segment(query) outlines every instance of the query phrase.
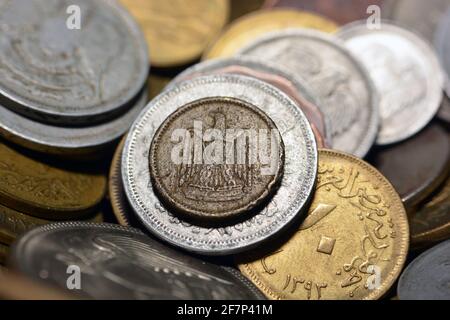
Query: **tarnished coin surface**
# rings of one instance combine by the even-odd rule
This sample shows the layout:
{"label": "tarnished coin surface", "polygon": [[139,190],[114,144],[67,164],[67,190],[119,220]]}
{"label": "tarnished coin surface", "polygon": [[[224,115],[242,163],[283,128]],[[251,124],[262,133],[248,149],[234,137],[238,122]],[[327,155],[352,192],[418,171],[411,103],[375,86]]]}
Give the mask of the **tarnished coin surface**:
{"label": "tarnished coin surface", "polygon": [[[145,226],[155,235],[172,244],[198,253],[214,255],[224,255],[249,249],[270,238],[285,228],[301,215],[304,207],[310,197],[315,181],[317,166],[317,148],[309,122],[301,111],[291,99],[281,91],[270,85],[252,78],[234,75],[213,75],[186,81],[175,87],[164,92],[150,103],[131,128],[126,143],[122,160],[122,175],[126,193],[132,207]],[[169,115],[184,105],[210,97],[240,99],[259,108],[271,118],[280,132],[285,146],[285,161],[284,172],[280,187],[267,205],[245,221],[228,225],[224,227],[211,228],[190,224],[176,217],[164,207],[155,194],[151,182],[148,161],[150,146],[156,131]]]}
{"label": "tarnished coin surface", "polygon": [[440,60],[444,69],[446,73],[446,82],[445,89],[448,97],[450,97],[450,46],[449,42],[450,38],[450,3],[446,13],[442,18],[439,24],[435,37],[435,43]]}
{"label": "tarnished coin surface", "polygon": [[48,284],[67,290],[67,268],[73,265],[80,266],[82,285],[78,293],[87,297],[97,299],[209,299],[261,299],[263,295],[236,270],[217,266],[180,253],[161,244],[135,229],[109,224],[97,224],[70,222],[49,225],[35,229],[21,237],[12,248],[10,264],[16,271],[33,279],[44,281]]}
{"label": "tarnished coin surface", "polygon": [[152,65],[159,67],[169,67],[183,65],[192,61],[200,57],[210,41],[216,37],[228,21],[230,8],[229,0],[190,0],[188,3],[183,0],[172,0],[168,1],[152,0],[120,0],[130,11],[134,15],[144,31],[149,47]]}
{"label": "tarnished coin surface", "polygon": [[219,97],[196,100],[180,107],[164,121],[153,137],[149,158],[150,173],[154,189],[167,205],[175,211],[180,212],[195,220],[201,219],[216,220],[241,216],[258,206],[274,193],[282,177],[284,164],[284,145],[277,127],[269,117],[254,105],[239,99]]}
{"label": "tarnished coin surface", "polygon": [[272,10],[261,10],[244,16],[238,19],[225,29],[221,35],[208,49],[203,56],[203,60],[215,58],[223,58],[235,55],[237,51],[260,36],[268,32],[290,28],[300,28],[317,29],[326,32],[333,32],[339,27],[333,22],[321,16],[306,12],[289,9],[274,9]]}
{"label": "tarnished coin surface", "polygon": [[346,45],[362,62],[366,66],[374,81],[380,96],[380,109],[381,125],[377,143],[383,145],[399,142],[412,136],[425,127],[436,114],[441,104],[444,78],[438,59],[433,49],[420,37],[412,32],[386,22],[382,22],[381,29],[368,29],[365,20],[344,26],[337,35],[345,41]]}
{"label": "tarnished coin surface", "polygon": [[312,30],[292,30],[274,32],[261,37],[238,52],[240,54],[252,56],[262,59],[272,61],[282,67],[303,77],[314,94],[321,99],[322,113],[329,118],[332,140],[334,149],[341,150],[364,158],[374,142],[378,131],[378,99],[372,82],[366,71],[347,49],[330,35]]}
{"label": "tarnished coin surface", "polygon": [[450,240],[434,247],[423,253],[412,262],[407,267],[400,278],[397,289],[397,292],[400,300],[450,300],[450,292],[448,288],[450,281]]}
{"label": "tarnished coin surface", "polygon": [[[26,0],[1,0],[0,8],[0,103],[15,112],[19,112],[29,117],[45,122],[72,125],[76,123],[90,124],[117,115],[137,95],[144,85],[148,74],[148,54],[143,36],[136,23],[128,13],[113,0],[57,0],[50,3],[46,0],[36,0],[31,2]],[[74,8],[80,8],[79,21],[72,15]]]}
{"label": "tarnished coin surface", "polygon": [[[406,213],[400,198],[386,178],[374,168],[356,157],[334,151],[319,150],[319,159],[318,180],[309,213],[296,232],[283,244],[259,250],[238,258],[239,268],[270,299],[334,300],[341,299],[377,299],[383,296],[395,282],[403,267],[408,250],[409,239],[408,224]],[[376,273],[379,282],[373,280]]]}
{"label": "tarnished coin surface", "polygon": [[195,65],[187,69],[179,75],[173,80],[172,85],[191,78],[212,73],[222,73],[239,74],[252,77],[271,84],[284,92],[296,102],[309,120],[317,142],[319,147],[332,147],[332,140],[330,132],[330,125],[318,106],[320,103],[317,98],[312,95],[310,90],[304,85],[305,81],[294,74],[284,70],[271,63],[248,57],[240,56],[234,57],[208,60]]}

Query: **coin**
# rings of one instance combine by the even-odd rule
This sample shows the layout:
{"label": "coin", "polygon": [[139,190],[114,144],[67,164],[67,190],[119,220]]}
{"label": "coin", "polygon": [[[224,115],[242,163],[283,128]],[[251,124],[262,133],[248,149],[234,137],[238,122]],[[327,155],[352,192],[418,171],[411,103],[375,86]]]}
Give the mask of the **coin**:
{"label": "coin", "polygon": [[289,28],[309,28],[316,29],[327,32],[333,32],[338,28],[335,23],[323,17],[311,13],[288,9],[274,9],[272,10],[262,10],[249,14],[238,19],[225,29],[221,35],[208,49],[203,56],[203,60],[222,57],[230,57],[236,54],[239,49],[258,37],[268,32]]}
{"label": "coin", "polygon": [[[145,44],[145,40],[136,23],[126,11],[114,1],[88,0],[57,0],[48,5],[48,0],[36,0],[31,3],[26,0],[9,1],[0,0],[0,32],[1,36],[0,49],[0,100],[2,105],[33,119],[49,123],[69,125],[80,124],[91,124],[119,115],[132,99],[137,96],[144,85],[148,74],[148,55]],[[80,22],[79,28],[71,23],[71,17],[67,12],[70,5],[79,8]]]}
{"label": "coin", "polygon": [[234,269],[217,266],[180,253],[153,240],[138,230],[111,224],[95,224],[73,222],[54,224],[35,229],[25,235],[13,246],[10,258],[13,269],[33,279],[40,280],[67,290],[67,268],[75,264],[81,269],[82,287],[79,291],[87,297],[98,299],[206,299],[262,299],[262,294]]}
{"label": "coin", "polygon": [[147,92],[144,91],[131,109],[119,117],[103,124],[81,127],[67,127],[55,126],[41,123],[21,116],[0,105],[0,135],[6,139],[30,149],[50,154],[69,156],[75,155],[80,156],[87,156],[90,160],[93,157],[98,157],[100,153],[109,147],[127,131],[134,120],[142,110],[147,101]]}
{"label": "coin", "polygon": [[238,259],[240,269],[269,299],[325,299],[376,299],[382,297],[394,283],[402,270],[408,250],[409,236],[406,213],[400,198],[390,183],[377,170],[358,158],[339,152],[321,149],[319,153],[318,181],[308,215],[299,228],[288,241],[270,252],[258,251]]}
{"label": "coin", "polygon": [[200,57],[210,41],[218,34],[228,21],[230,7],[229,0],[191,0],[188,6],[184,0],[158,1],[160,0],[120,0],[127,7],[140,23],[143,29],[149,45],[152,65],[159,67],[170,67],[186,64]]}
{"label": "coin", "polygon": [[51,219],[64,220],[81,217],[96,209],[104,196],[106,191],[106,177],[97,170],[91,172],[87,169],[83,171],[72,166],[56,164],[33,157],[0,142],[0,199],[1,203],[20,211],[36,216]]}
{"label": "coin", "polygon": [[[150,232],[173,245],[198,253],[213,255],[225,255],[249,249],[272,237],[284,229],[301,215],[304,207],[310,196],[315,181],[317,164],[317,148],[311,128],[305,116],[293,102],[282,92],[269,84],[247,77],[235,75],[214,75],[192,79],[166,91],[150,103],[131,128],[125,146],[122,162],[122,177],[128,200],[139,218]],[[280,132],[285,146],[285,161],[284,172],[280,187],[267,205],[245,221],[221,227],[211,228],[191,224],[177,218],[160,203],[152,188],[147,160],[151,141],[156,131],[166,118],[178,108],[191,102],[210,97],[224,97],[239,99],[258,107],[271,118]]]}
{"label": "coin", "polygon": [[450,293],[448,289],[448,285],[450,281],[450,273],[448,260],[450,260],[450,241],[446,241],[423,253],[412,262],[408,266],[403,273],[400,278],[397,289],[398,295],[400,300],[450,300]]}
{"label": "coin", "polygon": [[195,76],[206,75],[210,73],[224,73],[239,74],[252,77],[269,83],[281,90],[294,100],[309,120],[317,142],[319,147],[331,146],[332,144],[329,128],[329,124],[317,105],[318,101],[303,84],[304,80],[299,78],[295,75],[285,71],[272,64],[248,57],[241,56],[228,58],[208,60],[195,65],[187,69],[179,75],[173,80],[172,85],[184,80],[192,78]]}
{"label": "coin", "polygon": [[381,126],[377,141],[381,145],[390,144],[404,140],[414,135],[426,126],[435,115],[439,108],[442,98],[443,75],[436,55],[432,48],[419,36],[407,30],[383,21],[381,29],[368,29],[365,22],[361,21],[343,27],[337,35],[346,42],[347,47],[359,58],[369,71],[380,94],[380,106]]}
{"label": "coin", "polygon": [[398,144],[374,150],[371,160],[375,167],[387,177],[394,186],[401,197],[407,208],[411,208],[422,201],[440,185],[444,181],[449,168],[450,152],[449,135],[443,127],[437,122],[433,122],[424,130],[412,138]]}
{"label": "coin", "polygon": [[446,84],[445,89],[448,97],[450,97],[450,57],[449,59],[450,51],[450,45],[448,44],[449,40],[450,28],[450,9],[448,9],[446,14],[443,17],[440,23],[435,36],[435,41],[438,54],[443,67],[446,73]]}
{"label": "coin", "polygon": [[321,99],[319,107],[323,106],[323,114],[329,118],[333,147],[335,149],[351,153],[361,158],[365,156],[371,147],[376,137],[378,129],[378,100],[371,79],[365,70],[349,51],[330,35],[312,30],[291,30],[274,32],[259,38],[242,49],[237,53],[275,62],[280,67],[290,71],[302,77],[315,95]]}

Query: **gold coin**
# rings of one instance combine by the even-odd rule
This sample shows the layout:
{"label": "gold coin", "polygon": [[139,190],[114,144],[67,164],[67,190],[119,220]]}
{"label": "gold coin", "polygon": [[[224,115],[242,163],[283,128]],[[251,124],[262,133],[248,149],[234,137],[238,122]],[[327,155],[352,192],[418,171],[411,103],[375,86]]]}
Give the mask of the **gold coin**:
{"label": "gold coin", "polygon": [[271,10],[263,10],[252,13],[242,17],[237,20],[224,30],[222,34],[208,49],[203,56],[203,59],[222,58],[233,56],[237,51],[247,44],[265,33],[290,28],[306,28],[315,29],[326,32],[332,32],[336,31],[338,27],[334,22],[316,14],[290,9],[273,9]]}
{"label": "gold coin", "polygon": [[229,0],[189,0],[188,2],[184,0],[120,0],[123,4],[139,22],[148,42],[151,60],[151,65],[158,67],[171,67],[186,64],[200,57],[202,53],[208,45],[211,40],[218,35],[227,22],[229,17]]}
{"label": "gold coin", "polygon": [[15,210],[46,219],[65,220],[77,218],[92,212],[101,201],[106,191],[106,177],[102,174],[86,172],[73,171],[73,168],[66,168],[57,164],[53,164],[39,160],[0,142],[0,202]]}
{"label": "gold coin", "polygon": [[161,93],[163,90],[171,80],[171,79],[172,78],[159,76],[152,74],[149,76],[148,87],[148,95],[150,100],[151,100]]}
{"label": "gold coin", "polygon": [[396,280],[404,264],[408,250],[409,238],[408,222],[402,201],[390,183],[374,168],[358,158],[337,151],[319,150],[319,160],[318,179],[313,200],[306,218],[288,241],[267,253],[254,253],[252,258],[240,261],[239,268],[269,299],[376,299],[382,297]]}

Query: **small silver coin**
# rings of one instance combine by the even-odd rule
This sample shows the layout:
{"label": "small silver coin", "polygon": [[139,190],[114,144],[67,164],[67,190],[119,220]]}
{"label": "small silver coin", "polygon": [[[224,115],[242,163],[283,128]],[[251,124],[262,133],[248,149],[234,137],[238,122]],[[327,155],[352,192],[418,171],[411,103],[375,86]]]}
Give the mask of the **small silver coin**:
{"label": "small silver coin", "polygon": [[445,90],[448,97],[450,97],[450,43],[449,45],[450,39],[450,9],[448,9],[442,19],[435,35],[435,45],[442,65],[445,71],[446,75],[446,81]]}
{"label": "small silver coin", "polygon": [[145,89],[138,99],[130,109],[124,114],[108,122],[96,125],[81,127],[75,127],[69,128],[38,122],[15,113],[0,105],[0,135],[6,139],[30,149],[41,152],[64,156],[79,155],[92,155],[96,152],[100,152],[122,136],[129,128],[133,122],[145,106],[148,100],[148,95]]}
{"label": "small silver coin", "polygon": [[377,141],[378,145],[384,145],[399,142],[414,135],[425,127],[437,113],[442,100],[442,91],[444,79],[442,70],[434,50],[419,36],[405,29],[383,21],[380,29],[368,29],[365,21],[359,21],[345,26],[338,32],[338,36],[345,41],[347,47],[359,58],[369,71],[374,81],[381,100],[380,106],[381,126]]}
{"label": "small silver coin", "polygon": [[353,154],[361,158],[365,156],[374,143],[378,130],[378,101],[375,89],[369,76],[363,67],[341,43],[329,35],[318,31],[298,29],[289,29],[287,30],[274,32],[261,37],[240,50],[238,54],[247,55],[274,62],[279,66],[302,77],[315,95],[321,100],[324,116],[329,118],[334,149]]}
{"label": "small silver coin", "polygon": [[[174,245],[197,253],[211,255],[225,255],[247,250],[272,237],[292,223],[299,217],[312,194],[313,187],[315,183],[317,167],[317,146],[309,122],[295,103],[285,94],[271,85],[249,77],[234,75],[211,75],[186,81],[164,92],[152,101],[140,115],[130,130],[125,145],[122,161],[122,176],[127,197],[136,214],[153,234]],[[284,173],[279,188],[268,204],[246,220],[221,227],[207,227],[190,224],[176,217],[163,206],[154,192],[149,172],[148,157],[151,143],[156,131],[168,116],[183,105],[209,97],[221,97],[239,99],[258,107],[271,118],[280,132],[285,146],[285,162]]]}
{"label": "small silver coin", "polygon": [[264,299],[263,295],[243,276],[236,270],[204,262],[178,252],[159,243],[136,229],[110,224],[98,224],[78,222],[52,224],[29,231],[17,241],[11,251],[10,263],[15,270],[33,279],[44,281],[50,285],[54,285],[66,290],[68,289],[68,277],[75,272],[74,265],[80,269],[80,288],[75,292],[84,297],[95,299],[120,300],[183,299],[188,300],[197,299],[201,300],[232,299]]}
{"label": "small silver coin", "polygon": [[92,124],[118,115],[126,108],[129,101],[136,97],[144,85],[148,74],[149,65],[147,47],[144,37],[135,21],[128,12],[114,0],[30,0],[0,0],[0,103],[5,106],[30,118],[48,123],[65,125],[82,124]]}

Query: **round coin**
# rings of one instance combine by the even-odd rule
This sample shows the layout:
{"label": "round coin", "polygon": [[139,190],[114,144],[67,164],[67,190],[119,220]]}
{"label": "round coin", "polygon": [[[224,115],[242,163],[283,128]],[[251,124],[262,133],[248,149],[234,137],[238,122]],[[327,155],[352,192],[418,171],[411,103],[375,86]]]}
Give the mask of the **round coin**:
{"label": "round coin", "polygon": [[263,295],[236,270],[217,266],[180,253],[153,240],[136,229],[109,224],[96,224],[72,222],[48,225],[32,230],[19,239],[11,249],[10,264],[16,270],[32,279],[44,281],[67,291],[67,268],[75,264],[81,269],[82,286],[78,293],[94,299],[140,299],[144,300],[159,299],[197,299],[201,300],[218,299],[262,299]]}
{"label": "round coin", "polygon": [[230,8],[229,0],[190,0],[188,5],[184,0],[161,1],[159,0],[120,0],[131,12],[139,22],[143,29],[149,45],[152,64],[157,67],[172,67],[186,64],[200,57],[202,53],[213,38],[218,34],[228,21]]}
{"label": "round coin", "polygon": [[309,213],[298,229],[287,242],[268,252],[264,248],[237,259],[240,270],[270,299],[334,300],[339,299],[377,299],[383,296],[395,282],[403,267],[408,250],[409,236],[406,213],[400,198],[386,178],[375,169],[363,161],[353,156],[334,151],[319,150],[319,159],[318,180]]}
{"label": "round coin", "polygon": [[[133,125],[128,135],[122,160],[122,175],[126,193],[132,207],[145,226],[154,234],[173,245],[202,254],[217,255],[225,255],[249,249],[270,238],[285,228],[300,215],[311,194],[315,181],[317,165],[317,148],[309,122],[301,111],[289,97],[279,90],[268,84],[249,77],[234,75],[214,75],[192,79],[166,91],[151,102]],[[190,224],[173,216],[159,201],[152,188],[148,163],[150,145],[156,131],[170,114],[182,106],[203,99],[212,97],[239,99],[259,108],[271,118],[280,132],[285,146],[285,165],[281,184],[274,196],[267,205],[245,221],[216,228],[209,228]]]}
{"label": "round coin", "polygon": [[327,32],[333,32],[339,27],[333,22],[323,17],[311,13],[288,9],[274,9],[272,10],[262,10],[243,16],[227,27],[220,37],[210,46],[203,56],[203,60],[222,57],[229,57],[235,55],[238,50],[258,37],[268,32],[290,28],[307,28],[316,29]]}
{"label": "round coin", "polygon": [[377,144],[384,145],[394,143],[404,140],[414,135],[426,126],[438,111],[442,100],[443,74],[439,62],[433,49],[419,36],[409,31],[383,21],[380,29],[368,29],[365,21],[360,21],[343,27],[337,35],[345,41],[347,47],[359,58],[366,67],[374,80],[376,88],[380,95],[380,108],[381,126],[377,140]]}
{"label": "round coin", "polygon": [[366,155],[374,142],[378,131],[378,101],[376,93],[370,78],[366,71],[347,49],[330,35],[316,31],[291,29],[271,33],[259,38],[240,50],[238,54],[253,56],[264,60],[273,61],[280,67],[290,71],[302,77],[315,95],[321,99],[319,107],[323,107],[322,113],[329,119],[333,148],[350,153],[362,158]]}
{"label": "round coin", "polygon": [[148,55],[143,36],[136,23],[128,13],[113,0],[54,0],[50,6],[47,0],[38,0],[31,2],[24,0],[11,1],[0,0],[0,101],[3,106],[39,121],[68,125],[81,124],[90,124],[108,119],[121,113],[130,100],[136,97],[144,85],[148,74]]}
{"label": "round coin", "polygon": [[450,293],[448,289],[450,281],[450,267],[449,263],[450,257],[450,241],[446,241],[423,253],[412,262],[408,266],[400,278],[397,289],[398,295],[400,300],[450,300]]}

